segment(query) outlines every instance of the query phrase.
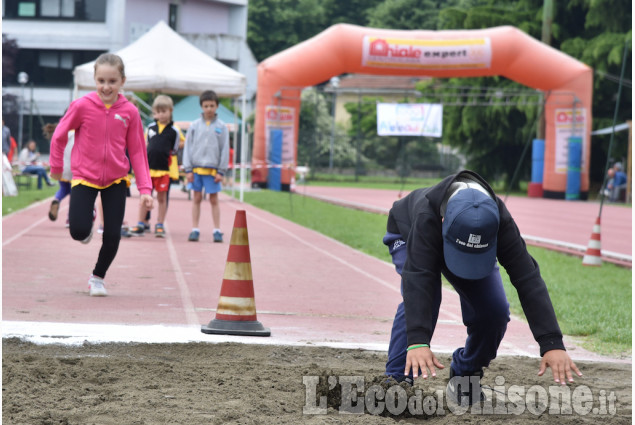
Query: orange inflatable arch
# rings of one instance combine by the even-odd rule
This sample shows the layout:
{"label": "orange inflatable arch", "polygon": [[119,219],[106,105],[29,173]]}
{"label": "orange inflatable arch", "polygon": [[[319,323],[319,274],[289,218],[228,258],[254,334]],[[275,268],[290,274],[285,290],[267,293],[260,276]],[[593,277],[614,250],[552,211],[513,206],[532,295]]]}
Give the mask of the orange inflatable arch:
{"label": "orange inflatable arch", "polygon": [[545,117],[546,125],[543,180],[544,197],[564,198],[567,182],[567,145],[569,137],[576,136],[582,139],[580,179],[580,189],[583,199],[588,194],[589,184],[590,143],[593,74],[591,68],[569,56],[536,40],[515,27],[505,26],[479,30],[453,30],[445,31],[376,29],[338,23],[312,38],[268,58],[258,66],[258,86],[254,141],[252,157],[252,184],[266,186],[267,178],[267,149],[269,129],[284,126],[288,129],[286,151],[282,155],[281,184],[292,185],[297,158],[297,142],[301,88],[324,82],[333,76],[348,73],[403,76],[458,77],[502,76],[545,93]]}

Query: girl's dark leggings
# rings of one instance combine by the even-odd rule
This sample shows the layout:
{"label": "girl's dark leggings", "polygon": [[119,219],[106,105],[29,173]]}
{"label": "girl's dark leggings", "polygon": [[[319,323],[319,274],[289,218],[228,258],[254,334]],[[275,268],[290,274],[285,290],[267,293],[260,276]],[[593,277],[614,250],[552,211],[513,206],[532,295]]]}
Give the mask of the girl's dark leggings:
{"label": "girl's dark leggings", "polygon": [[101,249],[93,273],[96,276],[104,278],[108,269],[116,255],[121,237],[121,229],[125,212],[127,183],[123,181],[104,189],[98,189],[80,184],[75,186],[71,190],[69,217],[70,232],[72,239],[81,241],[87,238],[92,230],[94,218],[93,213],[97,194],[101,192],[101,197],[103,212],[104,229]]}

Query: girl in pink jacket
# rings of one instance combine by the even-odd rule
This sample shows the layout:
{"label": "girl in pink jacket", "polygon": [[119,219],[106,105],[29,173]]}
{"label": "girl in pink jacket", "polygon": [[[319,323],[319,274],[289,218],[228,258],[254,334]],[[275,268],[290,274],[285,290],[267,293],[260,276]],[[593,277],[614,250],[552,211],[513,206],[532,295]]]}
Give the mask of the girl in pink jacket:
{"label": "girl in pink jacket", "polygon": [[96,264],[88,283],[90,296],[107,296],[103,279],[117,252],[121,236],[121,227],[124,218],[127,188],[130,184],[128,176],[131,163],[135,174],[137,187],[141,195],[141,201],[148,209],[152,209],[151,183],[142,123],[137,108],[119,93],[126,79],[122,59],[117,55],[106,53],[98,57],[95,63],[95,74],[96,91],[72,102],[66,113],[60,121],[52,137],[50,157],[51,177],[60,180],[63,169],[63,153],[68,140],[68,132],[75,129],[75,141],[71,158],[72,182],[69,216],[70,232],[72,238],[86,244],[92,239],[93,210],[97,194],[101,194],[104,217],[104,230],[102,244]]}

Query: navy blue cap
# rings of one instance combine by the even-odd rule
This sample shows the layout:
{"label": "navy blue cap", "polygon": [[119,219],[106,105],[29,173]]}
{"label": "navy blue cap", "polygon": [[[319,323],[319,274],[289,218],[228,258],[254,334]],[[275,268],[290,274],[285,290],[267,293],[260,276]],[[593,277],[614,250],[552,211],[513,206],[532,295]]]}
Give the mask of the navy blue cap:
{"label": "navy blue cap", "polygon": [[442,228],[444,248],[444,259],[449,270],[455,275],[464,279],[475,280],[484,278],[493,270],[496,260],[497,236],[500,219],[497,204],[491,197],[476,189],[466,188],[457,192],[448,202]]}

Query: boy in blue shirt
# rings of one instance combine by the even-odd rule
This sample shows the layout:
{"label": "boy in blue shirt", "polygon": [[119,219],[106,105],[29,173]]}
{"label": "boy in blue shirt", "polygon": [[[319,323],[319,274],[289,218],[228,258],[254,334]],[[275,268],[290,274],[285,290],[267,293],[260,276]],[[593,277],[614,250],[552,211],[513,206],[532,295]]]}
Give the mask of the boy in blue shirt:
{"label": "boy in blue shirt", "polygon": [[188,239],[190,241],[198,241],[200,236],[199,221],[203,187],[209,196],[214,227],[213,241],[221,243],[223,234],[220,229],[220,209],[218,201],[218,194],[222,189],[221,183],[228,167],[229,157],[229,134],[226,124],[219,119],[216,112],[219,105],[218,95],[213,91],[209,90],[202,93],[200,97],[200,104],[203,111],[200,118],[193,122],[187,132],[183,156],[183,165],[187,175],[188,189],[193,190],[192,219],[193,227]]}

